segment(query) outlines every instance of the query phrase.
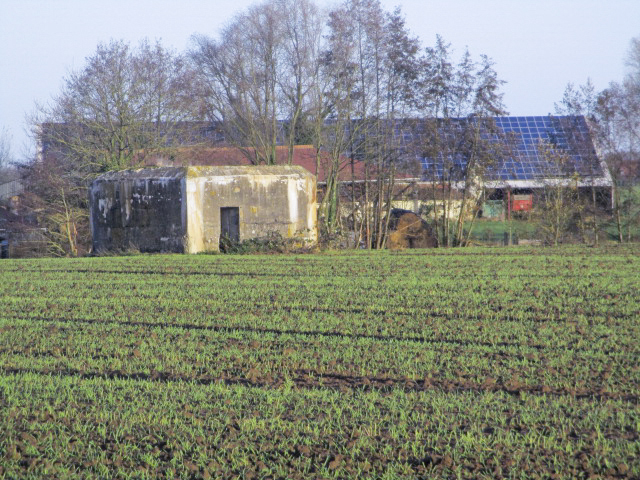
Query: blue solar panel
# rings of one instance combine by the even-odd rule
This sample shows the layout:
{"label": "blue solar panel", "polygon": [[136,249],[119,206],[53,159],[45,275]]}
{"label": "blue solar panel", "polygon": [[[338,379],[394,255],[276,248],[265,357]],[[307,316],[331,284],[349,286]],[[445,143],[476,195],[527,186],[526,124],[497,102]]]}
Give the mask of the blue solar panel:
{"label": "blue solar panel", "polygon": [[[481,137],[488,142],[502,146],[510,144],[508,152],[500,158],[485,175],[488,180],[533,180],[551,176],[558,177],[568,177],[577,175],[584,177],[603,175],[602,167],[596,156],[584,117],[580,116],[554,117],[498,117],[494,119],[498,133],[484,131]],[[437,161],[425,156],[420,157],[425,176],[433,178],[435,174],[441,180],[444,172],[448,172],[448,178],[454,181],[464,178],[467,162],[465,155],[458,153],[453,158],[439,153]],[[440,135],[448,141],[455,143],[455,138],[463,132],[469,119],[454,119],[445,126],[439,127]],[[550,153],[552,151],[568,159],[565,164],[559,166]]]}

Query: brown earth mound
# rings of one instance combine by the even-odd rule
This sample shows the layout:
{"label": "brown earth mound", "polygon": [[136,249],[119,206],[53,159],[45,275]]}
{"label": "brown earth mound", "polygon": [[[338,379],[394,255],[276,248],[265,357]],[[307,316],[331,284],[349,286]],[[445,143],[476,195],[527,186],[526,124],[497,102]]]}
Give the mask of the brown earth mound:
{"label": "brown earth mound", "polygon": [[388,246],[392,249],[417,248],[434,248],[438,246],[437,238],[428,223],[420,217],[411,211],[398,209],[392,209],[389,225],[390,232]]}

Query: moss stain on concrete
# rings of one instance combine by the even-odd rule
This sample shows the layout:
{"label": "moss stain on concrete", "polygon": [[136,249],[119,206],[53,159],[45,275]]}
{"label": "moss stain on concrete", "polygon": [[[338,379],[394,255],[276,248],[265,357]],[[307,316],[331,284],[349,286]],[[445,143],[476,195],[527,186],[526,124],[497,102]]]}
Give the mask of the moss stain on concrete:
{"label": "moss stain on concrete", "polygon": [[195,166],[156,168],[111,172],[95,179],[90,188],[91,216],[94,251],[126,249],[134,245],[142,251],[182,251],[192,253],[218,250],[221,224],[220,208],[238,207],[240,240],[263,236],[274,232],[288,238],[299,238],[303,244],[317,241],[316,192],[315,177],[303,168],[296,166],[235,166],[221,167]]}

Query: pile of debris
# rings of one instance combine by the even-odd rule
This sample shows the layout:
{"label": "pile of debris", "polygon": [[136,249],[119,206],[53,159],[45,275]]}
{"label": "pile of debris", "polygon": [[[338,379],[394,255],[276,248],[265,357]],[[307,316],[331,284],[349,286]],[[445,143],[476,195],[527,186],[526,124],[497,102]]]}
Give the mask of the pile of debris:
{"label": "pile of debris", "polygon": [[419,248],[434,248],[438,246],[438,241],[429,224],[419,216],[411,211],[399,209],[393,209],[390,214],[388,247],[392,249]]}

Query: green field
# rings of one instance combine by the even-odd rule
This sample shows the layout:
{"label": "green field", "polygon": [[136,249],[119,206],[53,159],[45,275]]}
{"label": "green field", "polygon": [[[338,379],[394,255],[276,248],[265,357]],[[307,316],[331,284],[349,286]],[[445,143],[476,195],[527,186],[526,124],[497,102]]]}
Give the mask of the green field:
{"label": "green field", "polygon": [[427,251],[329,253],[317,255],[254,255],[147,256],[0,261],[0,478],[453,478],[640,478],[640,245],[603,247],[442,249]]}

